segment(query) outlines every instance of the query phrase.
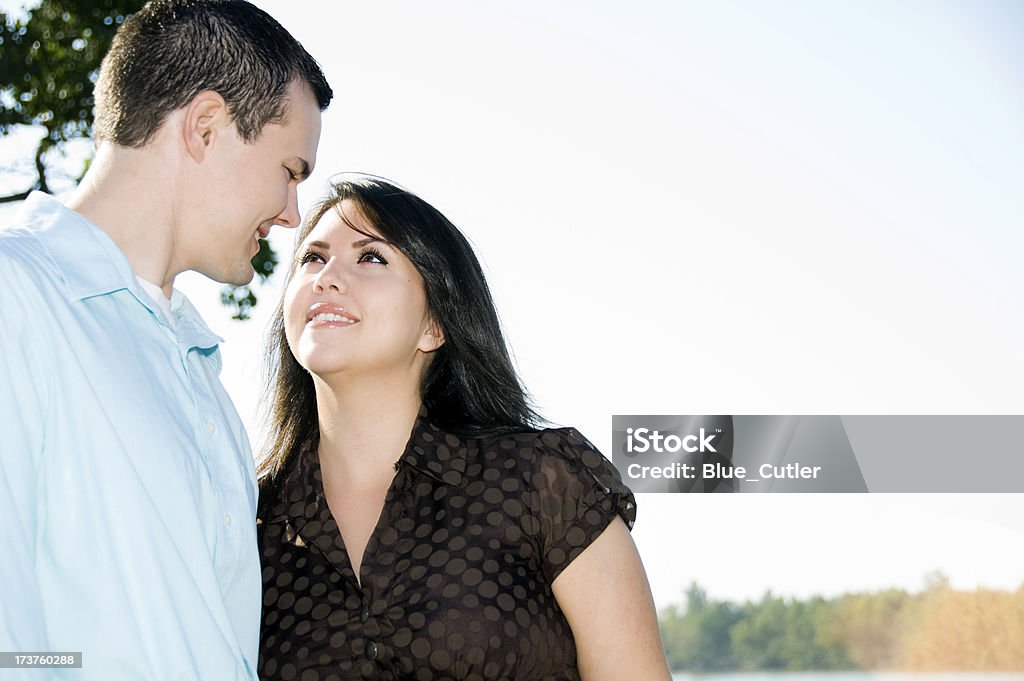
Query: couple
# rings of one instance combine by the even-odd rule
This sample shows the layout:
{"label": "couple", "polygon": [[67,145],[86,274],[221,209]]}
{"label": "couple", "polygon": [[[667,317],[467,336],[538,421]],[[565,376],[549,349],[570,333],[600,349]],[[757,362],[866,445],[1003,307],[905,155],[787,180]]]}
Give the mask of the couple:
{"label": "couple", "polygon": [[414,195],[375,177],[352,177],[337,183],[302,226],[270,342],[272,425],[259,482],[244,429],[219,380],[219,340],[172,285],[176,274],[192,269],[220,282],[247,283],[253,275],[250,261],[272,226],[299,227],[296,187],[313,169],[322,113],[333,95],[315,60],[269,15],[241,0],[159,0],[125,21],[107,55],[96,88],[96,159],[66,207],[41,193],[30,196],[18,225],[0,235],[0,653],[83,652],[82,669],[1,671],[1,678],[138,679],[571,679],[668,678],[645,575],[627,530],[634,499],[602,456],[572,429],[540,430],[509,360],[481,268],[466,240],[445,217]]}

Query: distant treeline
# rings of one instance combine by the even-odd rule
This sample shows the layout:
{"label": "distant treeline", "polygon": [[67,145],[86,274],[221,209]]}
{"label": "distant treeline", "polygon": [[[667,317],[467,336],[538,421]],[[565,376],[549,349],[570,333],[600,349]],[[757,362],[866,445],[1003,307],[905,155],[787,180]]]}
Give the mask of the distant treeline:
{"label": "distant treeline", "polygon": [[942,575],[932,578],[926,591],[914,594],[894,589],[873,593],[848,594],[830,599],[815,597],[805,600],[786,599],[767,594],[758,601],[741,604],[708,599],[704,590],[694,583],[687,592],[685,607],[671,606],[660,614],[661,631],[671,667],[676,671],[835,670],[966,671],[1024,671],[1024,585],[1015,592],[986,590],[956,591]]}

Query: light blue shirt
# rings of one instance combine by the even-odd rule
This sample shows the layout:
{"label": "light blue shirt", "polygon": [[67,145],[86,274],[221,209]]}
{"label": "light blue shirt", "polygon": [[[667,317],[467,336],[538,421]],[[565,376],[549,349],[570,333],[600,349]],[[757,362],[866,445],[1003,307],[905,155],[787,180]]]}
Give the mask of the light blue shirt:
{"label": "light blue shirt", "polygon": [[[219,341],[185,297],[175,290],[171,300],[174,329],[139,284],[123,254],[103,231],[47,195],[30,195],[16,227],[0,231],[0,652],[83,652],[82,669],[23,672],[25,678],[249,681],[255,679],[261,606],[261,577],[255,530],[257,490],[253,459],[241,420],[219,380]],[[10,670],[0,670],[0,678],[15,678]]]}

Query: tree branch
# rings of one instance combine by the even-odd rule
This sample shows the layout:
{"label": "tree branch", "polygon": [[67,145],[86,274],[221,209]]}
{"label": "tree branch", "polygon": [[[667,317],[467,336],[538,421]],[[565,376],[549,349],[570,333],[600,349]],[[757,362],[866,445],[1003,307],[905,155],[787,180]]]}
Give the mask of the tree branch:
{"label": "tree branch", "polygon": [[34,159],[35,165],[37,172],[37,180],[30,189],[15,194],[4,196],[0,196],[0,204],[25,200],[32,191],[37,190],[45,192],[50,192],[46,180],[46,169],[43,159],[44,153],[48,150],[51,145],[47,144],[48,140],[45,136],[40,142],[37,148]]}
{"label": "tree branch", "polygon": [[36,185],[37,190],[49,193],[49,190],[46,179],[46,168],[43,160],[43,156],[50,146],[47,142],[50,140],[48,136],[41,140],[35,154],[35,163],[38,175],[38,181]]}
{"label": "tree branch", "polygon": [[0,197],[0,204],[11,202],[21,201],[26,199],[32,190],[27,190],[17,194],[5,196]]}

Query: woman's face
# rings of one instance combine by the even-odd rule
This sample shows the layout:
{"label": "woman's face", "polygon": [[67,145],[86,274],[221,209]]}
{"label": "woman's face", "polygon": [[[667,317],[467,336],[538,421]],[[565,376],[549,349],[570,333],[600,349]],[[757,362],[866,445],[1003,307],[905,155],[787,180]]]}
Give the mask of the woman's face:
{"label": "woman's face", "polygon": [[[400,252],[379,238],[374,228],[349,200],[324,214],[296,251],[296,269],[285,293],[284,322],[287,341],[298,363],[317,377],[325,379],[332,375],[406,376],[418,382],[427,353],[439,347],[443,341],[430,320],[422,278],[408,259]],[[364,233],[352,229],[341,217],[339,212]]]}

